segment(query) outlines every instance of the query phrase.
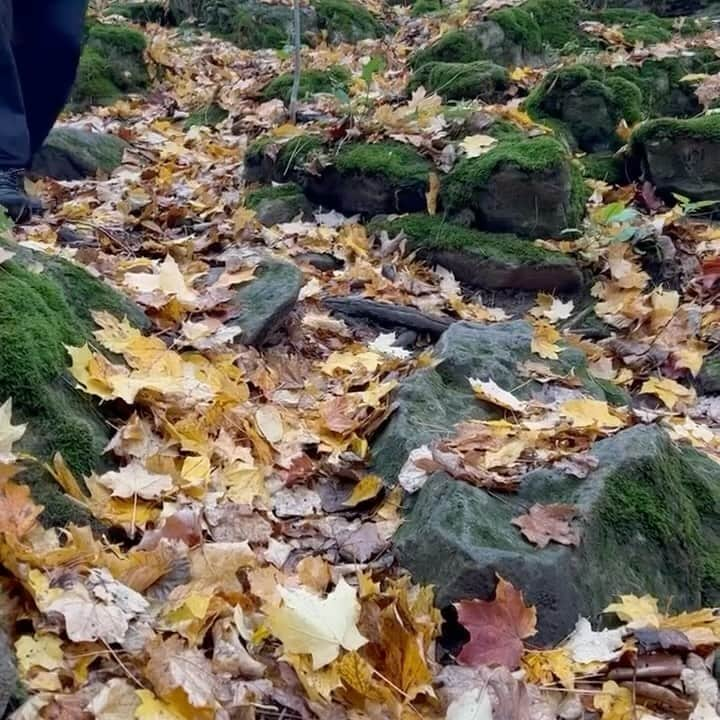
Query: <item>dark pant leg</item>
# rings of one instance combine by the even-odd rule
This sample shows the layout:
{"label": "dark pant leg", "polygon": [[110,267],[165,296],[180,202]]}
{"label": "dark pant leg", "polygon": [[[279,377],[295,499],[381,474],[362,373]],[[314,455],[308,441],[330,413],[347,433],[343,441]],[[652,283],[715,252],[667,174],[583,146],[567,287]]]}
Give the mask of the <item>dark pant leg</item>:
{"label": "dark pant leg", "polygon": [[30,142],[24,107],[20,81],[12,49],[13,21],[13,12],[14,0],[0,0],[0,169],[25,167],[30,157]]}
{"label": "dark pant leg", "polygon": [[30,150],[31,156],[41,146],[55,123],[69,96],[73,84],[82,47],[87,0],[14,0],[14,28],[13,49],[21,85],[30,139]]}

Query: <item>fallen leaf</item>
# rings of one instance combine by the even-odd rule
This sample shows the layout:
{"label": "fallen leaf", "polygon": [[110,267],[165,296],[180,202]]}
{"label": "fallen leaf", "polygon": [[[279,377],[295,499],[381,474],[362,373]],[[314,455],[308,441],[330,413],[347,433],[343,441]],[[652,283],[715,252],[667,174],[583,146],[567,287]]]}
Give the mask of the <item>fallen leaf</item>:
{"label": "fallen leaf", "polygon": [[174,488],[172,478],[168,475],[159,474],[148,471],[141,462],[135,460],[117,471],[110,471],[96,478],[98,483],[109,489],[115,497],[127,498],[138,497],[146,499],[157,499],[163,494],[171,491]]}
{"label": "fallen leaf", "polygon": [[15,458],[12,447],[14,443],[19,441],[23,437],[27,427],[27,424],[16,425],[12,425],[12,398],[8,398],[0,407],[0,462],[13,462]]}
{"label": "fallen leaf", "polygon": [[578,528],[571,525],[573,519],[578,516],[578,510],[574,505],[560,504],[550,504],[546,505],[534,504],[527,513],[512,519],[512,524],[520,528],[525,537],[540,548],[544,548],[552,541],[565,545],[578,545],[580,541],[580,532]]}
{"label": "fallen leaf", "polygon": [[690,403],[695,399],[695,391],[669,378],[659,378],[653,377],[644,382],[640,390],[641,394],[652,394],[659,398],[665,406],[672,410],[680,401]]}
{"label": "fallen leaf", "polygon": [[488,135],[479,134],[468,136],[464,138],[460,145],[468,158],[476,158],[488,152],[497,143],[497,139]]}
{"label": "fallen leaf", "polygon": [[623,629],[593,631],[590,622],[584,618],[579,618],[574,631],[565,646],[576,663],[604,663],[615,659],[619,656],[623,643]]}
{"label": "fallen leaf", "polygon": [[557,343],[560,338],[560,333],[548,322],[540,321],[533,324],[533,335],[531,343],[531,351],[536,354],[545,359],[558,359],[559,353],[562,349]]}
{"label": "fallen leaf", "polygon": [[492,379],[484,382],[476,378],[469,378],[469,382],[474,392],[479,399],[508,410],[522,414],[527,410],[527,403],[518,399],[511,393],[498,386]]}
{"label": "fallen leaf", "polygon": [[463,647],[457,658],[460,663],[475,667],[488,664],[501,664],[514,671],[519,665],[523,650],[523,639],[530,637],[536,633],[536,612],[534,608],[525,606],[522,593],[499,576],[494,601],[475,600],[465,600],[455,604],[459,622],[464,625],[470,634],[470,640]]}
{"label": "fallen leaf", "polygon": [[378,475],[364,475],[354,488],[349,498],[343,502],[343,506],[354,507],[361,503],[376,497],[384,486],[383,480]]}

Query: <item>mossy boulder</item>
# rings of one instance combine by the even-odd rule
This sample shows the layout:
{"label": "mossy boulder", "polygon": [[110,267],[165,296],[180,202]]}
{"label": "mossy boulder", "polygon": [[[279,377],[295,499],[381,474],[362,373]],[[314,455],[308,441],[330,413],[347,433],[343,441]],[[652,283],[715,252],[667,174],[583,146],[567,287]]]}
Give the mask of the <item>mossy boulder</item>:
{"label": "mossy boulder", "polygon": [[582,285],[583,277],[575,261],[568,256],[538,247],[530,241],[510,234],[486,233],[466,228],[446,222],[441,216],[417,215],[403,217],[383,225],[390,234],[404,233],[407,237],[407,250],[415,253],[430,265],[440,265],[451,270],[457,279],[469,286],[486,289],[510,289],[530,291],[575,291]]}
{"label": "mossy boulder", "polygon": [[697,14],[711,7],[715,0],[602,0],[603,6],[614,8],[628,8],[645,10],[660,16],[669,17],[676,17],[687,16]]}
{"label": "mossy boulder", "polygon": [[[541,385],[524,377],[519,369],[522,364],[533,357],[531,350],[532,327],[523,320],[487,325],[463,322],[455,322],[441,337],[435,348],[437,364],[414,373],[401,383],[395,398],[396,411],[373,440],[371,451],[372,470],[390,484],[396,483],[399,472],[411,451],[425,444],[451,435],[455,424],[472,419],[498,419],[500,415],[496,407],[476,399],[467,378],[492,379],[501,387],[524,399],[530,399],[541,392]],[[589,373],[585,356],[580,350],[564,345],[558,360],[542,361],[560,376],[572,374],[581,379],[586,393],[594,398],[616,403],[627,402],[622,393],[608,383],[596,379]]]}
{"label": "mossy boulder", "polygon": [[368,216],[395,213],[416,212],[425,210],[429,176],[434,166],[408,144],[390,141],[376,143],[358,142],[345,144],[328,156],[328,164],[319,171],[304,174],[301,183],[308,198],[317,204],[351,215],[359,213]]}
{"label": "mossy boulder", "polygon": [[589,16],[592,20],[598,21],[606,25],[618,27],[622,33],[624,39],[627,43],[648,45],[668,42],[676,32],[686,36],[695,34],[706,28],[706,24],[698,20],[688,19],[678,24],[672,19],[659,16],[653,12],[628,8],[611,8],[598,11]]}
{"label": "mossy boulder", "polygon": [[[306,70],[301,73],[298,99],[304,100],[321,93],[331,94],[338,90],[348,91],[351,81],[351,76],[348,70],[340,66],[333,66],[325,70]],[[262,92],[263,98],[267,100],[272,99],[282,99],[286,104],[290,102],[291,93],[293,82],[293,73],[287,73],[276,77],[266,85]]]}
{"label": "mossy boulder", "polygon": [[483,156],[461,160],[443,181],[441,195],[444,208],[451,214],[469,210],[474,213],[475,224],[479,229],[497,232],[507,232],[529,237],[555,236],[565,229],[578,227],[584,217],[586,194],[580,168],[574,163],[565,146],[556,139],[546,136],[514,141],[500,142]]}
{"label": "mossy boulder", "polygon": [[613,152],[599,152],[597,153],[589,154],[581,158],[581,162],[584,176],[593,179],[616,185],[627,185],[630,181],[624,158]]}
{"label": "mossy boulder", "polygon": [[290,222],[299,217],[309,220],[312,216],[313,207],[304,194],[301,187],[294,183],[262,187],[249,193],[246,198],[246,205],[255,211],[257,219],[264,225],[271,226],[281,223]]}
{"label": "mossy boulder", "polygon": [[620,147],[624,143],[616,132],[622,121],[631,127],[642,119],[643,94],[639,87],[627,79],[611,75],[599,66],[585,65],[575,65],[550,72],[526,101],[525,108],[532,118],[540,122],[549,120],[550,124],[561,123],[571,135],[577,147],[583,151],[593,153]]}
{"label": "mossy boulder", "polygon": [[415,0],[412,5],[411,14],[414,17],[418,17],[440,11],[443,7],[441,0]]}
{"label": "mossy boulder", "polygon": [[227,110],[216,103],[210,103],[192,111],[185,120],[184,127],[187,130],[197,126],[201,126],[214,127],[225,121],[230,114]]}
{"label": "mossy boulder", "polygon": [[505,68],[487,61],[478,61],[470,63],[429,62],[419,67],[413,74],[408,89],[412,92],[422,85],[427,90],[438,94],[446,100],[480,99],[486,102],[494,102],[499,100],[509,84],[509,73]]}
{"label": "mossy boulder", "polygon": [[695,200],[720,200],[720,115],[713,114],[702,117],[684,120],[674,119],[658,119],[642,123],[632,134],[630,144],[631,153],[645,178],[654,184],[658,192],[666,196],[676,193]]}
{"label": "mossy boulder", "polygon": [[259,346],[266,344],[285,320],[297,302],[302,283],[302,273],[294,264],[269,259],[261,262],[258,266],[255,279],[239,288],[232,303],[235,309],[233,316],[233,323],[238,325],[242,331],[238,340],[246,345]]}
{"label": "mossy boulder", "polygon": [[[417,582],[434,584],[439,605],[464,598],[491,597],[498,574],[523,590],[527,603],[537,606],[539,634],[534,639],[541,644],[558,642],[573,628],[579,616],[596,618],[610,601],[619,594],[648,594],[672,599],[674,610],[691,609],[717,603],[718,577],[716,571],[720,542],[720,469],[714,461],[691,448],[675,446],[665,432],[656,426],[637,426],[594,444],[590,451],[600,464],[583,480],[553,471],[539,470],[524,477],[518,494],[499,497],[439,473],[433,476],[424,487],[395,538],[396,551],[402,565],[408,568]],[[583,540],[577,549],[551,544],[541,550],[528,543],[510,522],[534,504],[569,503],[578,507]]]}
{"label": "mossy boulder", "polygon": [[248,148],[245,155],[245,178],[248,182],[259,183],[285,183],[299,179],[303,173],[304,166],[323,154],[326,149],[323,141],[319,136],[310,134],[303,134],[292,138],[286,142],[281,143],[268,136],[261,137],[254,141]]}
{"label": "mossy boulder", "polygon": [[475,34],[470,30],[452,30],[447,32],[431,45],[416,52],[410,57],[410,66],[416,69],[427,63],[435,62],[456,63],[472,63],[479,60],[485,59],[485,54]]}
{"label": "mossy boulder", "polygon": [[385,31],[384,24],[363,5],[353,0],[315,0],[313,4],[317,13],[319,29],[324,32],[331,43],[338,43],[343,42],[354,43],[365,39],[381,37]]}
{"label": "mossy boulder", "polygon": [[112,135],[68,127],[59,127],[52,130],[44,144],[33,158],[31,169],[32,174],[59,180],[77,180],[89,177],[96,177],[98,173],[109,174],[121,164],[124,152],[128,145],[121,139]]}
{"label": "mossy boulder", "polygon": [[110,104],[126,94],[145,91],[149,84],[149,77],[144,55],[146,46],[145,36],[137,30],[121,25],[93,23],[87,28],[85,45],[79,64],[76,78],[69,102],[72,109],[84,109],[92,105]]}
{"label": "mossy boulder", "polygon": [[[3,263],[0,279],[0,399],[13,398],[13,420],[29,425],[19,447],[42,462],[49,462],[58,451],[73,471],[81,477],[101,467],[104,449],[113,432],[92,400],[74,388],[75,383],[68,373],[70,362],[65,346],[80,346],[90,340],[95,327],[91,315],[93,310],[106,310],[120,318],[126,317],[139,328],[148,325],[145,316],[135,305],[78,266],[62,259],[33,252],[3,241],[3,247],[16,253],[12,259]],[[45,506],[44,522],[61,527],[70,521],[87,521],[87,516],[61,490],[40,465],[32,465],[18,477],[29,485],[37,502]]]}

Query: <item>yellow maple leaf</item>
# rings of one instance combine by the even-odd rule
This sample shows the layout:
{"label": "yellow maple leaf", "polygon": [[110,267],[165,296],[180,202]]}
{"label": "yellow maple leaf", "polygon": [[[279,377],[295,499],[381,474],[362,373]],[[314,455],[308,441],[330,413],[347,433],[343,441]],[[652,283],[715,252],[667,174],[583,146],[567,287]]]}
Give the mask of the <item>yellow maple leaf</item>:
{"label": "yellow maple leaf", "polygon": [[313,669],[317,670],[331,663],[340,654],[340,648],[355,650],[364,645],[368,640],[359,633],[356,625],[359,618],[360,608],[354,589],[341,579],[333,591],[324,600],[303,589],[279,588],[284,603],[281,607],[271,609],[268,615],[267,623],[270,630],[283,644],[285,652],[311,654]]}
{"label": "yellow maple leaf", "polygon": [[658,601],[653,597],[649,595],[645,595],[640,597],[630,594],[630,595],[620,595],[620,602],[613,603],[607,606],[604,611],[606,613],[614,613],[622,621],[629,624],[630,627],[659,627],[663,616],[658,609]]}
{"label": "yellow maple leaf", "polygon": [[661,378],[653,377],[644,382],[640,391],[643,394],[649,394],[654,395],[660,399],[665,406],[672,410],[680,402],[692,402],[695,397],[695,391],[669,378]]}
{"label": "yellow maple leaf", "polygon": [[354,507],[361,503],[377,496],[383,487],[384,483],[380,477],[376,475],[369,474],[364,476],[353,489],[351,494],[348,499],[343,502],[343,506]]}
{"label": "yellow maple leaf", "polygon": [[182,709],[174,706],[159,699],[149,690],[135,690],[136,694],[140,701],[139,705],[135,710],[135,718],[138,720],[192,720],[195,716],[191,717],[183,713]]}
{"label": "yellow maple leaf", "polygon": [[558,359],[558,353],[563,349],[556,343],[560,338],[560,334],[549,322],[541,321],[533,324],[533,335],[531,343],[531,351],[536,354],[545,359]]}
{"label": "yellow maple leaf", "polygon": [[596,695],[593,699],[593,707],[601,712],[602,720],[632,720],[635,713],[635,707],[632,698],[632,693],[630,689],[622,687],[613,681],[608,681],[603,684],[601,692]]}
{"label": "yellow maple leaf", "polygon": [[72,360],[70,371],[72,375],[78,382],[78,386],[85,392],[105,400],[111,399],[115,397],[111,382],[109,381],[111,365],[92,352],[87,344],[81,347],[66,346],[66,349]]}
{"label": "yellow maple leaf", "polygon": [[476,158],[488,152],[497,143],[497,139],[488,135],[476,134],[478,135],[466,136],[460,145],[468,158]]}
{"label": "yellow maple leaf", "polygon": [[574,427],[585,428],[611,429],[623,427],[625,423],[622,419],[611,413],[607,402],[586,398],[567,400],[560,407],[560,412],[569,419]]}
{"label": "yellow maple leaf", "polygon": [[41,633],[33,636],[23,635],[15,642],[15,646],[18,664],[21,671],[24,675],[33,667],[42,668],[46,670],[56,670],[63,666],[62,640],[57,636],[45,633]]}
{"label": "yellow maple leaf", "polygon": [[316,702],[330,702],[333,691],[342,685],[337,662],[318,670],[313,668],[310,658],[306,655],[302,655],[290,653],[285,653],[283,660],[289,663],[294,669],[311,701]]}
{"label": "yellow maple leaf", "polygon": [[376,371],[383,359],[379,353],[368,351],[363,351],[355,353],[351,351],[336,351],[332,353],[321,367],[322,372],[328,375],[333,375],[338,369],[347,372],[351,372],[359,367],[371,372]]}
{"label": "yellow maple leaf", "polygon": [[522,667],[526,674],[526,678],[529,683],[541,685],[553,685],[556,677],[566,689],[573,689],[575,681],[575,674],[573,670],[573,663],[569,652],[565,647],[552,650],[539,650],[527,651],[522,658]]}
{"label": "yellow maple leaf", "polygon": [[706,355],[709,351],[709,347],[706,343],[696,339],[689,339],[682,344],[679,348],[673,350],[672,354],[677,367],[685,368],[689,370],[693,376],[697,376],[701,369]]}

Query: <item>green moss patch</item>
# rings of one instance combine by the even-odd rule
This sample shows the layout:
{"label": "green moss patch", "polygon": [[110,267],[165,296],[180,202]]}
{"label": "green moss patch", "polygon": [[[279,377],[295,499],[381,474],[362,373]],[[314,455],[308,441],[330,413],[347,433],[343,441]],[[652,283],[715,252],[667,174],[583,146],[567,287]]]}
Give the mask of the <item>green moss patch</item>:
{"label": "green moss patch", "polygon": [[303,192],[301,187],[295,183],[287,183],[285,184],[271,185],[259,188],[248,193],[245,200],[246,206],[252,209],[256,208],[262,203],[269,200],[277,200],[281,199],[285,200],[297,198],[304,198]]}
{"label": "green moss patch", "polygon": [[631,146],[636,147],[654,139],[670,139],[691,138],[699,140],[707,140],[713,142],[720,142],[720,114],[711,114],[699,118],[685,119],[687,120],[666,118],[651,120],[641,124],[633,133],[631,139]]}
{"label": "green moss patch", "polygon": [[316,156],[320,155],[324,149],[324,143],[318,135],[304,134],[295,137],[282,144],[269,136],[264,136],[257,139],[248,147],[245,156],[246,179],[251,182],[286,182],[294,178],[300,168]]}
{"label": "green moss patch", "polygon": [[[351,80],[349,70],[340,66],[334,66],[325,70],[307,70],[301,73],[298,99],[306,99],[316,94],[323,93],[332,93],[338,90],[348,91]],[[293,73],[286,73],[272,80],[263,90],[263,98],[268,99],[280,99],[289,104],[293,82]]]}
{"label": "green moss patch", "polygon": [[212,103],[195,110],[187,117],[184,123],[184,128],[188,130],[196,126],[203,126],[214,127],[228,118],[229,112],[216,103]]}
{"label": "green moss patch", "polygon": [[430,46],[414,53],[410,60],[410,66],[417,69],[428,62],[469,63],[483,59],[484,54],[474,34],[467,30],[454,30],[446,33]]}
{"label": "green moss patch", "polygon": [[[60,259],[47,257],[11,246],[16,258],[3,263],[0,273],[0,399],[13,398],[14,419],[28,423],[28,430],[21,444],[23,449],[43,461],[50,461],[55,452],[60,452],[72,470],[80,475],[87,474],[98,466],[111,431],[90,399],[74,390],[74,382],[67,371],[70,362],[65,345],[82,345],[90,339],[94,327],[91,310],[107,310],[119,317],[126,316],[142,327],[146,322],[143,314],[127,300],[79,267]],[[38,466],[23,474],[38,501],[46,505],[46,520],[61,525],[82,515]],[[25,269],[32,263],[39,263],[43,270],[36,272]]]}
{"label": "green moss patch", "polygon": [[508,73],[506,69],[488,61],[478,61],[471,63],[430,62],[420,66],[414,74],[409,85],[409,90],[413,91],[422,85],[427,90],[437,93],[447,100],[456,100],[480,98],[489,101],[493,99],[508,87]]}
{"label": "green moss patch", "polygon": [[362,5],[351,0],[316,0],[314,4],[320,29],[326,31],[332,42],[357,42],[363,39],[381,37],[384,29],[382,23]]}
{"label": "green moss patch", "polygon": [[602,152],[585,155],[581,160],[585,177],[603,181],[610,184],[621,185],[628,183],[628,178],[626,173],[624,160],[620,158],[611,152]]}
{"label": "green moss patch", "polygon": [[574,0],[529,0],[521,5],[514,7],[504,8],[490,14],[489,19],[499,24],[510,41],[533,53],[539,53],[547,46],[558,49],[577,39],[579,32],[578,24],[581,18],[580,5]]}
{"label": "green moss patch", "polygon": [[108,15],[119,15],[139,24],[154,23],[165,25],[175,25],[175,19],[165,3],[158,0],[144,0],[140,2],[116,2],[109,6],[106,13]]}
{"label": "green moss patch", "polygon": [[70,104],[77,109],[85,108],[95,104],[110,104],[126,93],[140,92],[146,89],[149,83],[149,77],[144,58],[146,43],[145,37],[141,32],[124,26],[95,23],[88,28],[85,47],[79,63],[75,84],[70,99]]}
{"label": "green moss patch", "polygon": [[423,15],[433,13],[442,10],[442,4],[441,0],[415,0],[412,6],[411,13],[413,17],[419,17]]}
{"label": "green moss patch", "polygon": [[397,186],[412,185],[426,182],[433,165],[409,145],[397,142],[381,142],[379,143],[354,143],[345,145],[334,155],[334,164],[337,170],[342,173],[353,173],[377,175],[385,177]]}
{"label": "green moss patch", "polygon": [[387,223],[383,226],[388,232],[397,234],[402,231],[409,238],[408,249],[412,251],[421,250],[440,251],[444,250],[468,253],[480,258],[492,260],[508,265],[525,264],[541,264],[572,265],[573,261],[568,256],[539,247],[527,240],[508,233],[488,233],[467,228],[447,222],[443,217],[417,214],[403,217]]}
{"label": "green moss patch", "polygon": [[642,119],[643,93],[639,87],[625,78],[612,75],[600,66],[586,65],[574,65],[549,73],[538,87],[531,94],[525,104],[526,111],[535,119],[541,122],[548,120],[564,124],[581,149],[588,151],[620,146],[623,142],[616,134],[616,129],[623,119],[630,126]]}

